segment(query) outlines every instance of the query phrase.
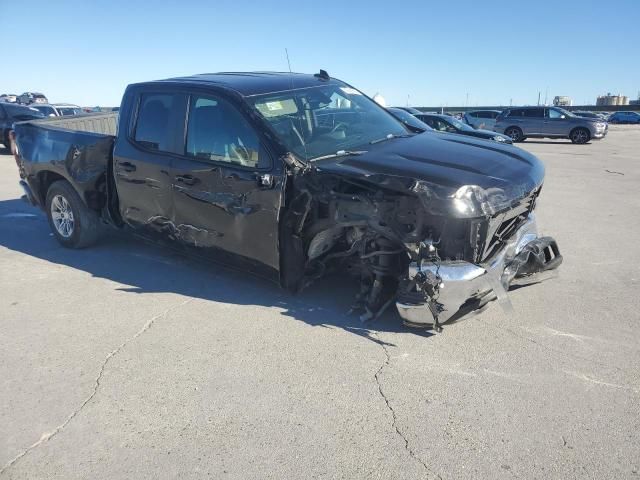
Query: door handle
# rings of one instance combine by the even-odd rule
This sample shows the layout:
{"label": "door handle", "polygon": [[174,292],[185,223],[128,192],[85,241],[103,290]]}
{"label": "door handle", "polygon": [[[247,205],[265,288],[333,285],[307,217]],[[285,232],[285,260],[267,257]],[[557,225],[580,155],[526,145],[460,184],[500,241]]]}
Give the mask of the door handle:
{"label": "door handle", "polygon": [[136,171],[137,166],[129,162],[123,162],[118,164],[119,168],[127,172],[132,172]]}
{"label": "door handle", "polygon": [[187,185],[194,185],[198,183],[199,183],[199,179],[192,177],[194,176],[188,175],[179,175],[175,177],[175,178],[177,182],[183,183]]}

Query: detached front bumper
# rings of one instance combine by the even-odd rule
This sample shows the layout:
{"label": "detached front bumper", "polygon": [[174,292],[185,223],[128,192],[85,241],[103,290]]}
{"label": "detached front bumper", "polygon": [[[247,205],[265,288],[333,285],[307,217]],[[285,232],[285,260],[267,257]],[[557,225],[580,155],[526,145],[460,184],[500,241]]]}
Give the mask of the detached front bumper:
{"label": "detached front bumper", "polygon": [[492,300],[506,298],[506,289],[515,284],[523,285],[544,279],[544,273],[556,268],[563,262],[556,243],[552,237],[538,237],[534,214],[530,214],[525,223],[516,231],[499,252],[484,264],[474,264],[466,261],[424,262],[420,267],[414,262],[409,267],[408,289],[400,289],[396,304],[399,314],[406,324],[413,326],[422,326],[443,323],[449,320],[461,318],[467,314],[483,308]]}

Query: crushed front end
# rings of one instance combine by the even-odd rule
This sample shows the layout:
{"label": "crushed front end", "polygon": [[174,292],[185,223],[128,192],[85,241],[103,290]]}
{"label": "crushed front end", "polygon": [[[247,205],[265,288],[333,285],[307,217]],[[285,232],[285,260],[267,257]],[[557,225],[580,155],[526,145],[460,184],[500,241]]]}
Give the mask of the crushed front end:
{"label": "crushed front end", "polygon": [[421,244],[398,288],[396,307],[405,324],[417,327],[432,327],[439,331],[441,323],[458,320],[471,313],[481,311],[494,299],[508,305],[506,291],[512,286],[538,282],[551,276],[550,272],[560,266],[562,259],[556,241],[550,237],[538,237],[534,209],[540,191],[539,187],[519,201],[506,208],[503,204],[499,213],[466,220],[461,219],[451,220],[457,227],[447,229],[447,234],[435,240],[428,239]]}

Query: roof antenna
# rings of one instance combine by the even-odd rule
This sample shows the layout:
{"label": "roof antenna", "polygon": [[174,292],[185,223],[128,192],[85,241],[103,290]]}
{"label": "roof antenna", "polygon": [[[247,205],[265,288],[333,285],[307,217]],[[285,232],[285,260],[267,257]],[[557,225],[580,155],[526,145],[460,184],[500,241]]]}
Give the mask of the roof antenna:
{"label": "roof antenna", "polygon": [[319,73],[313,75],[316,77],[322,80],[326,80],[324,81],[330,80],[330,77],[326,70],[320,69]]}
{"label": "roof antenna", "polygon": [[285,48],[285,52],[288,65],[289,71],[291,74],[292,72],[292,71],[289,58],[288,51],[286,47]]}

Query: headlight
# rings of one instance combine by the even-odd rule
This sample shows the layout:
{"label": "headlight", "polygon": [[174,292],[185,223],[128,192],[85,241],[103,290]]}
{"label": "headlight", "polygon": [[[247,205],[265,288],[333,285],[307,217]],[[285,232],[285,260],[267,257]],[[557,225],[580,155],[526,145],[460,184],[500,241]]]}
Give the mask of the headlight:
{"label": "headlight", "polygon": [[504,137],[500,136],[494,136],[492,139],[495,141],[502,142],[506,142],[506,139]]}
{"label": "headlight", "polygon": [[510,204],[504,190],[497,188],[492,188],[487,190],[477,185],[466,185],[459,188],[452,197],[454,210],[459,217],[474,217],[491,216]]}

